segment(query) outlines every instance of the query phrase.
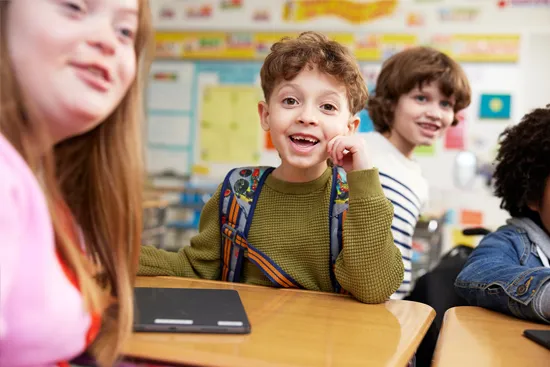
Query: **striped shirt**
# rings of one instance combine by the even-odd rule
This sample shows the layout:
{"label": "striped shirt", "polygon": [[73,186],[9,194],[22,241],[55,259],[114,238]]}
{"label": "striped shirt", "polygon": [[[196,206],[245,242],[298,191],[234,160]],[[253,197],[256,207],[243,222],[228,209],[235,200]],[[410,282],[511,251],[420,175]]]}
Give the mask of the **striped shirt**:
{"label": "striped shirt", "polygon": [[367,147],[367,151],[375,167],[379,169],[381,185],[387,198],[391,201],[394,207],[394,216],[391,228],[395,245],[400,249],[405,269],[404,280],[397,292],[392,295],[391,299],[402,299],[411,292],[412,245],[414,231],[422,209],[428,199],[428,185],[421,173],[420,166],[414,161],[406,157],[382,135],[376,132],[371,132],[364,135]]}

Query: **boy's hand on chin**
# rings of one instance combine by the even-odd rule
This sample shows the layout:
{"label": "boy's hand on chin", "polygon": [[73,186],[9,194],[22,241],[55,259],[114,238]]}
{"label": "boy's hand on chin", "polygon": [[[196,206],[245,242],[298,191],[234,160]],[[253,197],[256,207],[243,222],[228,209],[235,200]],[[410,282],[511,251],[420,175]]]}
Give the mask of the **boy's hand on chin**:
{"label": "boy's hand on chin", "polygon": [[327,148],[329,156],[330,156],[334,164],[343,167],[346,172],[364,170],[372,168],[372,164],[366,153],[365,144],[364,139],[356,135],[350,136],[336,136],[330,141]]}

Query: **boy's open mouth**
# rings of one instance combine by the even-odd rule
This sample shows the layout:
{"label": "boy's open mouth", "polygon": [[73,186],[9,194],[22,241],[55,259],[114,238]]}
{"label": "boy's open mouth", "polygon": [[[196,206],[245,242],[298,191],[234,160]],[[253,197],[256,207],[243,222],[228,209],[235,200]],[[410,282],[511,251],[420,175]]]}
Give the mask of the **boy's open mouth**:
{"label": "boy's open mouth", "polygon": [[290,138],[290,140],[295,144],[302,147],[310,147],[316,145],[320,141],[314,137],[305,135],[292,135],[288,137]]}
{"label": "boy's open mouth", "polygon": [[419,126],[423,128],[424,129],[431,131],[437,131],[441,128],[435,124],[427,123],[419,123]]}

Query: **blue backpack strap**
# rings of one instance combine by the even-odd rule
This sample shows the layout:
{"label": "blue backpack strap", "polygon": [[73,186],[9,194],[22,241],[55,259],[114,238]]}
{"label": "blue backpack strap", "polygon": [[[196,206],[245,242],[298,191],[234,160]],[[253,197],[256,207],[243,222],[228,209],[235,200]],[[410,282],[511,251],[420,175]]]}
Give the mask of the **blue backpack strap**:
{"label": "blue backpack strap", "polygon": [[330,250],[330,274],[334,292],[339,293],[347,293],[339,284],[334,273],[336,261],[343,247],[343,223],[345,219],[349,205],[349,187],[347,183],[347,176],[345,171],[342,167],[334,166],[333,169],[331,195],[331,199],[329,209]]}
{"label": "blue backpack strap", "polygon": [[239,282],[245,248],[247,244],[246,240],[252,219],[255,206],[265,179],[273,169],[272,167],[245,167],[234,169],[228,173],[223,183],[220,194],[220,225],[222,237],[221,252],[221,280],[232,282]]}
{"label": "blue backpack strap", "polygon": [[221,280],[231,282],[239,282],[245,250],[247,251],[248,260],[254,264],[278,287],[293,288],[300,288],[299,284],[266,255],[248,242],[247,238],[256,204],[266,177],[272,172],[274,168],[268,167],[247,167],[232,170],[226,177],[222,186],[220,202],[220,222],[222,238],[221,249]]}

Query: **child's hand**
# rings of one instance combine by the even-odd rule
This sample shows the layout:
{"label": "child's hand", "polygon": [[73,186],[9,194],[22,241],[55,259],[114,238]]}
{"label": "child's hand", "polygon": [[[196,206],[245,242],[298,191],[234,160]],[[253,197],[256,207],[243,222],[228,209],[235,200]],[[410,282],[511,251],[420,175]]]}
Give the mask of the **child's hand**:
{"label": "child's hand", "polygon": [[346,172],[370,169],[372,168],[372,164],[368,158],[366,152],[364,139],[356,135],[351,136],[337,136],[330,141],[328,145],[328,153],[335,165],[342,166]]}

